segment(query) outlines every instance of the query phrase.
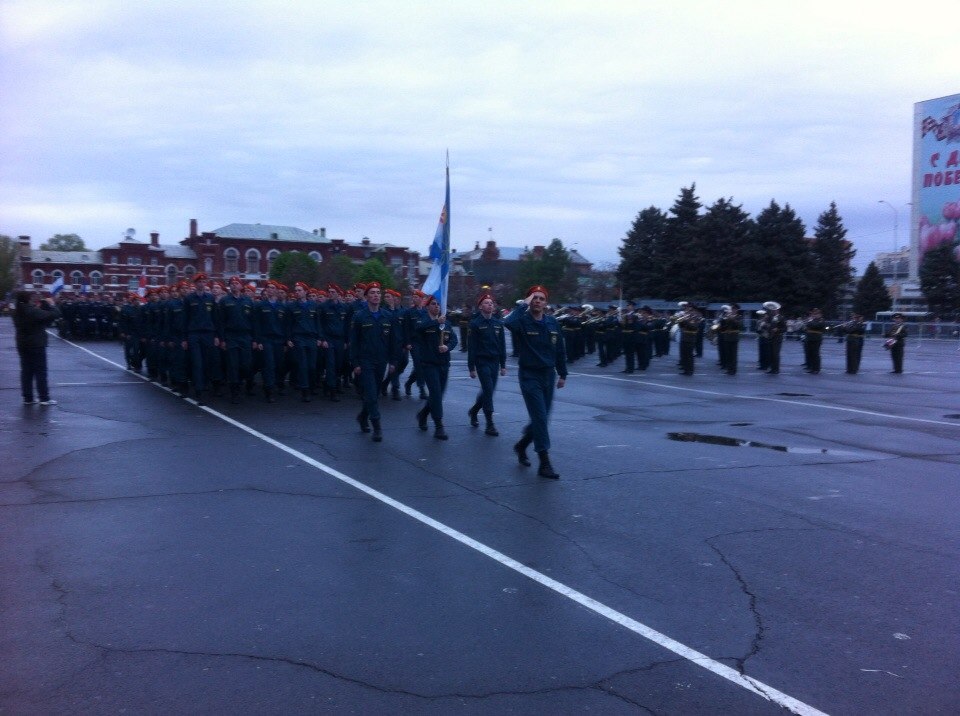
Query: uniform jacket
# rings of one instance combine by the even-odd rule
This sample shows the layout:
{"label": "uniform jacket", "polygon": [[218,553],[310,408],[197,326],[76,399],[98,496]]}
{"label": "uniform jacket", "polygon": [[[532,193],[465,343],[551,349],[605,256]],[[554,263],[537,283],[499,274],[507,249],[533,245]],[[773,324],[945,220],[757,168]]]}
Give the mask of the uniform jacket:
{"label": "uniform jacket", "polygon": [[536,369],[554,368],[561,378],[565,379],[567,375],[565,347],[560,332],[560,328],[556,319],[548,315],[544,315],[541,321],[536,321],[529,313],[526,303],[519,305],[504,321],[505,327],[515,331],[514,335],[518,341],[518,363],[521,368]]}

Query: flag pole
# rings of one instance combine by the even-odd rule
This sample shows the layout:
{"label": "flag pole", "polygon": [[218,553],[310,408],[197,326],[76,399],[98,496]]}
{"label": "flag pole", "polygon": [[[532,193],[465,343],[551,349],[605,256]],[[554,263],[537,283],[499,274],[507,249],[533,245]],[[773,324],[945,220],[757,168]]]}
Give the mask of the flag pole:
{"label": "flag pole", "polygon": [[[445,196],[446,218],[443,239],[444,261],[450,266],[450,190],[449,153],[449,149],[446,150],[445,187]],[[449,269],[444,277],[442,291],[443,302],[442,313],[446,315],[448,309]]]}

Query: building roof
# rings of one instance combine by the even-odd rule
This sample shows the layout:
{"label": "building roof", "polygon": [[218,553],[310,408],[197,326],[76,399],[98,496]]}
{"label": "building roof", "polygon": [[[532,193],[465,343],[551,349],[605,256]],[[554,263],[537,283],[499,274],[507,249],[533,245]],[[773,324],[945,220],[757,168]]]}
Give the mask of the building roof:
{"label": "building roof", "polygon": [[211,232],[222,239],[240,239],[285,242],[304,242],[317,243],[323,241],[319,235],[296,227],[256,224],[247,224],[235,223],[217,229]]}
{"label": "building roof", "polygon": [[30,261],[34,263],[95,263],[102,264],[103,260],[100,251],[87,250],[83,251],[59,251],[31,250],[30,257]]}
{"label": "building roof", "polygon": [[168,244],[162,244],[155,248],[165,251],[165,258],[196,259],[196,253],[189,247],[177,244],[172,245]]}
{"label": "building roof", "polygon": [[[496,248],[499,252],[499,259],[505,261],[520,261],[531,251],[529,247],[511,247],[498,245]],[[485,249],[482,247],[463,252],[456,254],[464,261],[477,261],[481,260]],[[577,264],[590,265],[589,261],[574,249],[566,248],[567,251],[573,264]]]}

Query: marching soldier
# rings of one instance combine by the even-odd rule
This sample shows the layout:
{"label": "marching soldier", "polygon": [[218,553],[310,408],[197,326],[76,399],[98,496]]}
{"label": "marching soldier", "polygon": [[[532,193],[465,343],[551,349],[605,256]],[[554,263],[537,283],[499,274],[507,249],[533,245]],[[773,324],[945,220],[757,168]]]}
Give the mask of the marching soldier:
{"label": "marching soldier", "polygon": [[187,340],[187,333],[185,307],[182,293],[187,285],[184,281],[183,283],[171,286],[169,291],[170,297],[167,302],[164,314],[164,332],[167,342],[169,380],[174,393],[180,395],[185,395],[187,390],[187,353],[182,344]]}
{"label": "marching soldier", "polygon": [[119,322],[120,336],[123,343],[124,355],[127,369],[139,373],[142,367],[143,357],[141,342],[142,321],[138,294],[131,293],[126,296],[125,304],[121,307]]}
{"label": "marching soldier", "polygon": [[555,480],[559,478],[549,459],[550,440],[548,425],[554,390],[563,388],[567,376],[566,355],[558,323],[554,318],[545,314],[548,293],[545,287],[538,285],[528,289],[527,296],[505,320],[505,327],[514,329],[519,341],[519,383],[530,420],[523,430],[523,435],[513,448],[521,465],[531,465],[525,450],[532,442],[540,460],[538,476]]}
{"label": "marching soldier", "polygon": [[322,343],[317,307],[315,303],[308,300],[309,287],[304,282],[296,282],[294,289],[294,300],[288,303],[286,313],[287,326],[286,330],[287,346],[294,357],[297,386],[301,393],[301,401],[311,402],[311,395],[316,394],[318,350]]}
{"label": "marching soldier", "polygon": [[388,309],[393,313],[397,320],[401,350],[399,361],[394,372],[384,380],[381,386],[381,394],[385,396],[388,386],[390,390],[391,399],[397,401],[401,400],[400,393],[400,379],[401,375],[409,363],[409,355],[406,349],[407,341],[404,324],[402,319],[404,312],[401,302],[403,297],[399,292],[392,289],[386,289],[384,294]]}
{"label": "marching soldier", "polygon": [[363,403],[362,412],[356,417],[362,432],[367,433],[373,428],[373,441],[382,442],[382,431],[378,400],[379,396],[379,384],[383,377],[394,370],[399,360],[400,342],[398,323],[396,317],[381,308],[381,288],[379,282],[371,282],[365,289],[366,303],[354,313],[350,332],[349,353],[354,375],[359,381]]}
{"label": "marching soldier", "polygon": [[426,400],[427,396],[422,374],[419,369],[420,353],[420,337],[415,328],[426,315],[424,304],[426,297],[420,290],[413,290],[410,299],[411,304],[401,317],[403,338],[406,342],[405,347],[409,353],[412,364],[412,370],[404,385],[406,395],[411,396],[411,387],[415,382],[419,390],[419,399]]}
{"label": "marching soldier", "polygon": [[229,282],[229,293],[217,304],[221,346],[226,351],[227,373],[231,403],[238,404],[242,380],[248,383],[248,394],[252,393],[251,377],[253,341],[253,302],[243,294],[243,283],[239,277],[233,276]]}
{"label": "marching soldier", "polygon": [[264,298],[254,307],[253,324],[255,350],[262,355],[262,378],[264,394],[267,402],[275,402],[274,394],[278,391],[282,394],[282,385],[285,372],[286,334],[286,306],[279,296],[279,283],[269,280],[264,290]]}
{"label": "marching soldier", "polygon": [[186,316],[187,339],[181,343],[182,348],[189,351],[191,376],[198,405],[204,405],[203,393],[208,388],[208,383],[218,370],[213,364],[220,359],[215,350],[219,347],[219,340],[217,336],[215,310],[216,302],[212,293],[207,290],[207,275],[199,272],[194,278],[195,290],[184,299],[184,308]]}
{"label": "marching soldier", "polygon": [[500,435],[493,422],[493,395],[496,388],[498,377],[506,375],[506,361],[505,330],[503,322],[494,312],[494,300],[492,294],[484,293],[478,299],[479,312],[471,321],[468,339],[468,368],[471,379],[479,378],[481,390],[468,413],[471,425],[475,427],[479,427],[478,414],[482,408],[486,421],[485,435],[494,436]]}
{"label": "marching soldier", "polygon": [[427,416],[432,416],[435,425],[434,438],[442,440],[448,439],[443,423],[443,408],[442,401],[448,380],[450,360],[450,352],[457,347],[458,341],[454,325],[450,324],[446,315],[442,315],[438,300],[434,295],[427,298],[427,315],[421,319],[417,326],[421,348],[420,363],[428,394],[428,400],[422,409],[417,413],[418,425],[421,430],[427,430]]}
{"label": "marching soldier", "polygon": [[346,357],[346,347],[349,328],[350,308],[343,302],[341,289],[334,284],[329,284],[327,292],[329,297],[319,308],[319,316],[321,332],[327,344],[324,389],[327,399],[338,403],[342,375],[347,362]]}

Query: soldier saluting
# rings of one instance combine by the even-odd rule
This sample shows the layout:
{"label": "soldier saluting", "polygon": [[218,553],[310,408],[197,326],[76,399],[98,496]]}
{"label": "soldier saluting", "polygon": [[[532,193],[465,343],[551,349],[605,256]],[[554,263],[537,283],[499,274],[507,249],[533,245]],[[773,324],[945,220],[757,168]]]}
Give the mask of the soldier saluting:
{"label": "soldier saluting", "polygon": [[559,478],[549,459],[550,440],[548,426],[555,385],[558,389],[564,387],[567,374],[565,349],[558,322],[545,312],[548,293],[545,287],[537,285],[528,289],[527,296],[504,321],[505,326],[514,332],[518,342],[519,383],[530,420],[523,430],[522,438],[513,446],[520,464],[526,466],[531,465],[525,450],[532,442],[540,460],[538,476],[554,479]]}

